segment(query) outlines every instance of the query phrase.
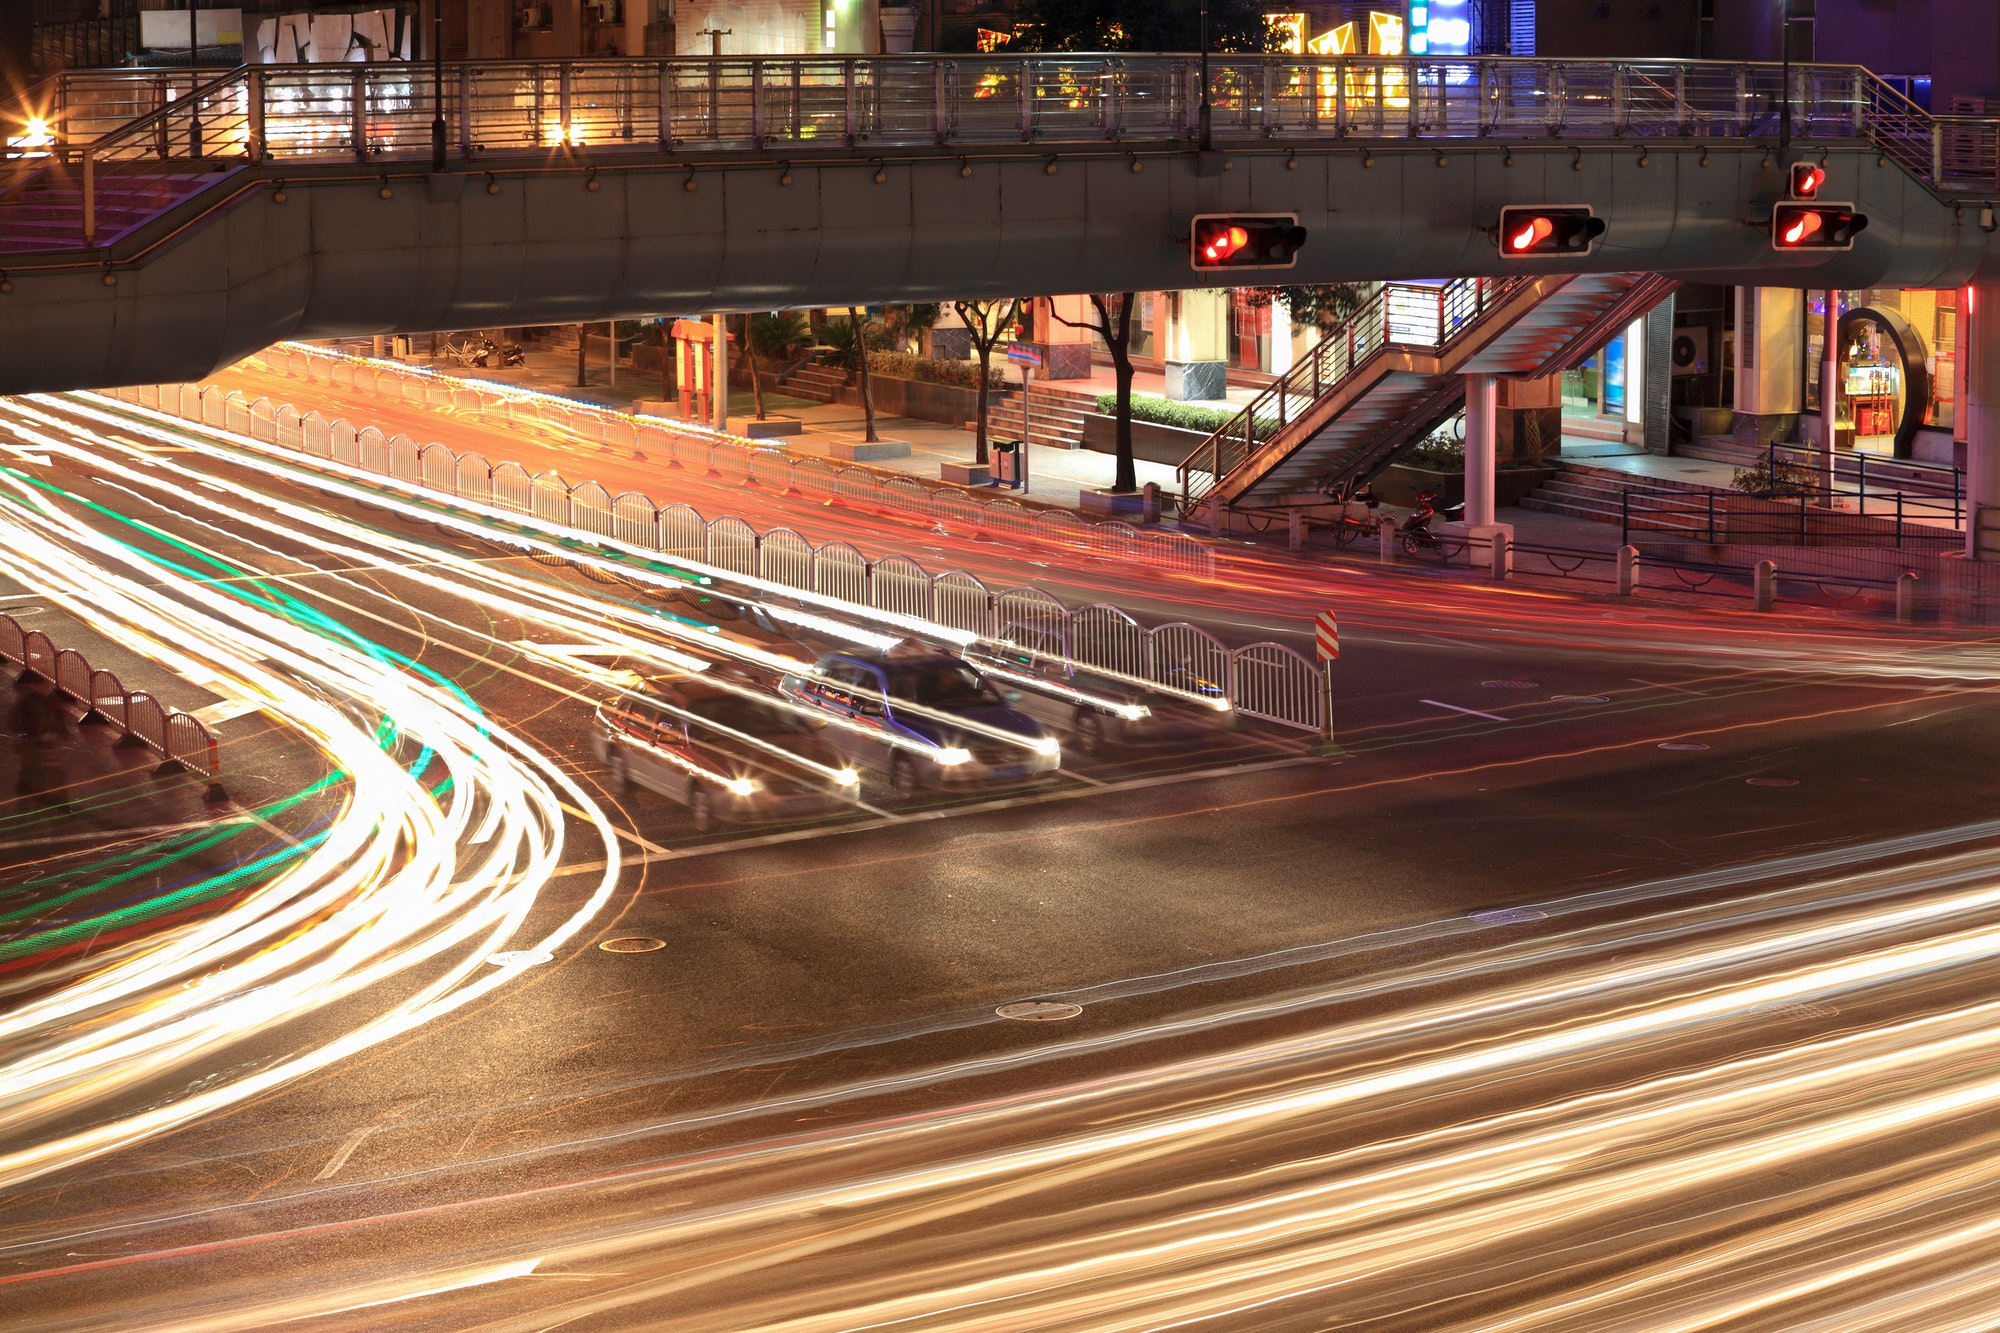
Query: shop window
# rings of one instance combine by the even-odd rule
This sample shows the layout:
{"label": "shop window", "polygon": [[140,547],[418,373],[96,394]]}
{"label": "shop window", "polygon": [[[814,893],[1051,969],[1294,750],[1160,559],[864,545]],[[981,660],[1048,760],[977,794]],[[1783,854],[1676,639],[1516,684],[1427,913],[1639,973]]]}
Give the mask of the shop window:
{"label": "shop window", "polygon": [[1271,364],[1272,308],[1269,302],[1252,304],[1244,291],[1231,292],[1232,336],[1231,364],[1243,369],[1268,371]]}
{"label": "shop window", "polygon": [[1564,415],[1572,418],[1624,420],[1626,399],[1626,355],[1625,336],[1621,335],[1575,369],[1562,373],[1562,408]]}

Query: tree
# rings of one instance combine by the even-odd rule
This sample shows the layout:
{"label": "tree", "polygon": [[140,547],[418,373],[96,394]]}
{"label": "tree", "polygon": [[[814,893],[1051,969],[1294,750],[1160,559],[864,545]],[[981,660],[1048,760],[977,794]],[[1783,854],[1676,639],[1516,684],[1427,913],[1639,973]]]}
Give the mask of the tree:
{"label": "tree", "polygon": [[754,419],[761,421],[767,419],[762,391],[758,348],[753,337],[754,324],[757,316],[746,313],[743,317],[741,341],[753,394],[753,407]]}
{"label": "tree", "polygon": [[1282,304],[1295,327],[1315,328],[1322,337],[1349,319],[1367,296],[1367,284],[1341,283],[1328,285],[1247,289],[1245,298],[1252,307]]}
{"label": "tree", "polygon": [[1132,313],[1138,302],[1137,292],[1127,292],[1111,295],[1094,294],[1089,297],[1096,319],[1080,323],[1070,321],[1051,310],[1052,317],[1069,327],[1090,329],[1103,340],[1112,358],[1116,390],[1115,469],[1112,494],[1129,494],[1137,489],[1132,436],[1132,389],[1134,370],[1130,355]]}
{"label": "tree", "polygon": [[[1201,0],[1026,0],[1021,21],[1004,49],[1008,51],[1086,51],[1131,50],[1178,52],[1198,51],[1201,46]],[[1209,13],[1209,49],[1218,52],[1259,52],[1271,49],[1272,35],[1261,6],[1245,0],[1206,0]]]}
{"label": "tree", "polygon": [[868,368],[866,325],[860,308],[849,306],[849,323],[854,332],[855,352],[854,360],[858,368],[860,393],[864,410],[865,430],[865,442],[876,443],[878,439]]}
{"label": "tree", "polygon": [[991,354],[1002,338],[1018,321],[1022,303],[1018,297],[1003,301],[954,301],[954,309],[969,333],[980,367],[978,390],[974,464],[984,465],[990,462],[988,436],[988,408],[991,373]]}

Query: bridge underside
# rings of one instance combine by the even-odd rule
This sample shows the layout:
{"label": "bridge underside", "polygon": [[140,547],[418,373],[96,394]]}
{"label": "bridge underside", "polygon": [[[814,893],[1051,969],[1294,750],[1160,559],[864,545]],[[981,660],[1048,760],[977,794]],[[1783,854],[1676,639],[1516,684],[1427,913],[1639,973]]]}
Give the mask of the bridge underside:
{"label": "bridge underside", "polygon": [[237,167],[184,204],[139,225],[92,256],[0,256],[12,291],[0,296],[0,392],[14,393],[193,379],[280,339],[793,307],[1200,286],[1183,242],[1192,213],[1296,212],[1311,237],[1295,270],[1241,276],[1289,284],[1488,275],[1521,269],[1499,261],[1489,232],[1503,203],[1592,204],[1611,225],[1592,257],[1548,266],[1548,272],[1655,272],[1688,280],[1804,287],[1950,286],[2000,277],[2000,245],[1978,225],[1980,206],[1947,203],[1868,143],[1814,144],[1793,156],[1826,154],[1830,197],[1853,201],[1871,220],[1850,253],[1779,257],[1768,248],[1769,211],[1785,186],[1781,160],[1763,144],[1651,140],[1645,143],[1287,145],[1277,140],[1228,150],[1229,170],[1202,176],[1192,152],[987,150],[805,158],[747,154],[729,163],[604,155],[492,160],[434,177],[416,167]]}

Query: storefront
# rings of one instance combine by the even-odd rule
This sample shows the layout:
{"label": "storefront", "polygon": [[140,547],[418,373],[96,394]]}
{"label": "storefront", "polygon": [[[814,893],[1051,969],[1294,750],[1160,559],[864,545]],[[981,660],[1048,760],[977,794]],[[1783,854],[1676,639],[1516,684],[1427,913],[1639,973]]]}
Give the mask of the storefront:
{"label": "storefront", "polygon": [[1561,372],[1561,403],[1564,433],[1582,438],[1638,444],[1645,442],[1642,407],[1644,322],[1635,322],[1578,366]]}
{"label": "storefront", "polygon": [[[1958,293],[1953,289],[1865,289],[1838,292],[1837,327],[1841,392],[1835,404],[1833,438],[1836,449],[1931,461],[1950,462],[1956,400],[1956,329]],[[1821,380],[1825,354],[1826,292],[1808,292],[1803,311],[1801,383],[1805,411],[1822,414]]]}

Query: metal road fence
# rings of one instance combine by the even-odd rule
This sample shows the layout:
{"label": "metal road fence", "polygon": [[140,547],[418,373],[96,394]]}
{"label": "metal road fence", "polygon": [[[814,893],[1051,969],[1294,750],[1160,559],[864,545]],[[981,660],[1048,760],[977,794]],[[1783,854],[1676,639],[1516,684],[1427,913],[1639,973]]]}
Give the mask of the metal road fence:
{"label": "metal road fence", "polygon": [[220,766],[218,742],[206,726],[193,716],[165,708],[147,693],[128,691],[111,670],[93,669],[82,654],[72,649],[57,649],[43,631],[25,631],[13,617],[0,613],[0,659],[21,665],[23,678],[39,678],[85,707],[84,723],[109,723],[123,735],[142,743],[161,756],[164,766],[176,766],[210,782],[212,796],[219,794]]}
{"label": "metal road fence", "polygon": [[[501,415],[510,423],[547,425],[588,441],[628,451],[671,468],[781,491],[879,507],[982,534],[1057,546],[1065,550],[1203,576],[1214,574],[1214,552],[1207,544],[1184,534],[1149,531],[1115,520],[1087,522],[1066,509],[1035,509],[1005,498],[983,499],[955,487],[840,465],[822,458],[796,455],[744,438],[665,418],[640,417],[596,405],[535,393],[491,381],[453,377],[415,368],[286,343],[250,358],[279,373],[391,400]],[[248,431],[245,425],[213,422],[233,430]]]}
{"label": "metal road fence", "polygon": [[908,557],[891,553],[870,558],[851,543],[831,541],[816,545],[792,528],[759,529],[735,515],[706,516],[684,503],[661,504],[640,491],[613,493],[596,481],[571,482],[554,472],[532,474],[516,462],[499,462],[347,422],[211,386],[167,385],[110,390],[111,397],[400,482],[405,486],[511,511],[571,530],[581,539],[604,538],[677,559],[969,633],[994,644],[1021,647],[1056,662],[1103,669],[1201,698],[1226,698],[1244,715],[1317,734],[1324,726],[1324,696],[1318,664],[1282,644],[1258,643],[1232,649],[1208,631],[1184,622],[1145,627],[1121,609],[1101,603],[1075,607],[1032,585],[997,589],[969,572],[933,572]]}
{"label": "metal road fence", "polygon": [[1760,544],[1866,546],[1940,550],[1959,549],[1964,543],[1962,532],[1942,524],[1959,522],[1963,496],[1866,489],[1865,479],[1855,489],[1836,492],[1834,498],[1855,507],[1835,509],[1821,492],[1786,494],[1741,494],[1648,487],[1623,487],[1619,493],[1620,545],[1630,543],[1637,534],[1711,544]]}

